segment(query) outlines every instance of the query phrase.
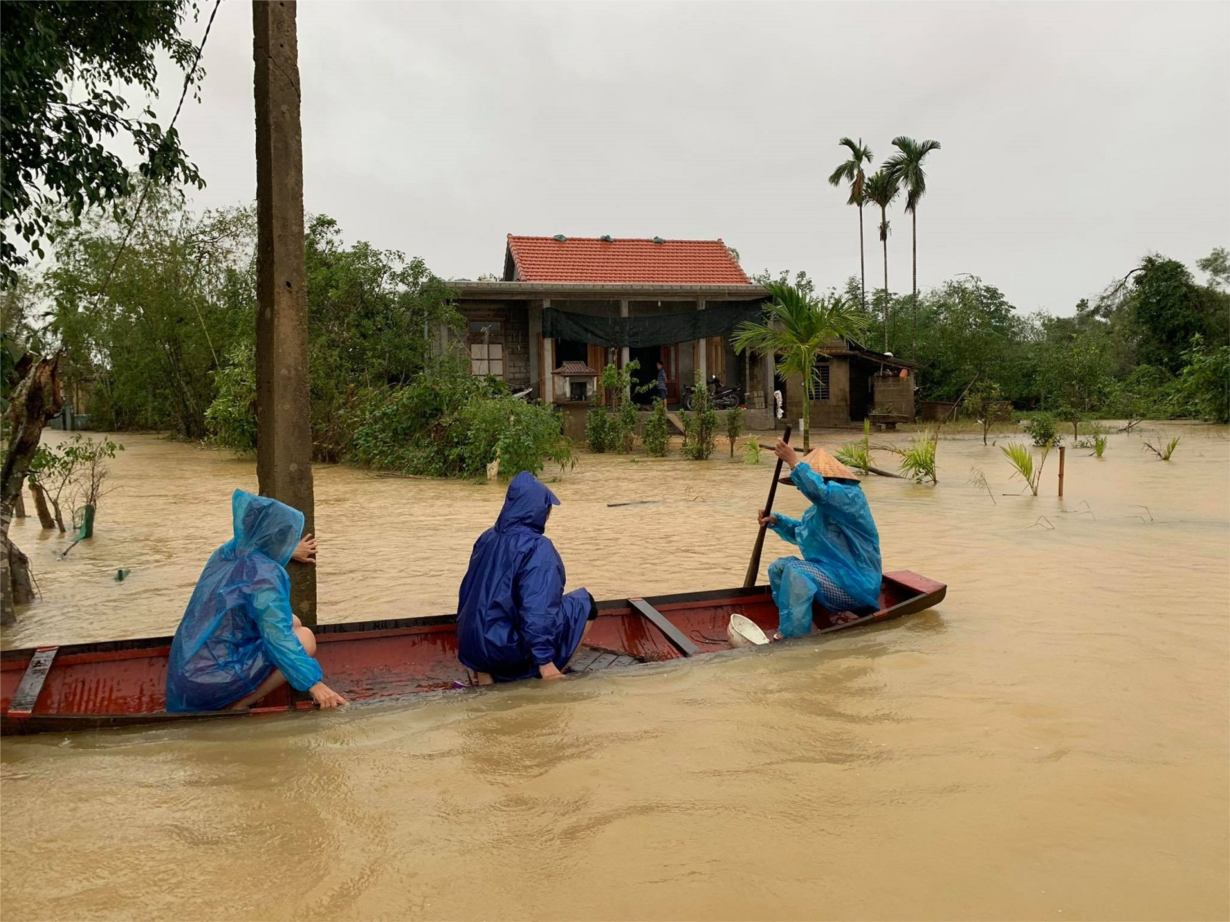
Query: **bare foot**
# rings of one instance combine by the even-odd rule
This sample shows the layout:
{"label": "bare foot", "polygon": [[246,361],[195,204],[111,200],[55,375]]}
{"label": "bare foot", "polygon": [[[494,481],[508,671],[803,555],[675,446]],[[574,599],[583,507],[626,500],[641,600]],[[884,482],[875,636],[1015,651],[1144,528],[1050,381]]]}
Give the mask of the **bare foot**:
{"label": "bare foot", "polygon": [[494,685],[494,680],[490,674],[483,672],[476,672],[477,680],[480,686]]}

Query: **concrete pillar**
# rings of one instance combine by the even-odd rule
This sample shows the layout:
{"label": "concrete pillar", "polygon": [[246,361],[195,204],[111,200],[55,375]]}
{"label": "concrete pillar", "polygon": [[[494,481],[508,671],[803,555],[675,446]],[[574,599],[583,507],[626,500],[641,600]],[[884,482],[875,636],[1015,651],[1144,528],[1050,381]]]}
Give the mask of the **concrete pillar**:
{"label": "concrete pillar", "polygon": [[[708,377],[707,364],[707,339],[702,337],[697,340],[697,349],[698,355],[696,363],[696,368],[701,378],[702,385],[707,386]],[[706,303],[703,299],[697,301],[697,307],[698,311],[703,311],[706,307]]]}
{"label": "concrete pillar", "polygon": [[542,386],[543,390],[542,399],[549,404],[555,404],[554,378],[553,373],[555,364],[554,357],[554,339],[543,337],[543,381]]}
{"label": "concrete pillar", "polygon": [[[308,334],[305,281],[303,184],[300,83],[297,61],[296,3],[291,0],[268,2],[253,2],[254,39],[258,237],[257,272],[256,374],[258,423],[257,469],[260,494],[278,499],[304,513],[306,532],[314,532],[314,498],[311,462],[312,445],[308,357]],[[307,626],[317,624],[315,567],[291,562],[287,568],[291,582],[291,608]]]}
{"label": "concrete pillar", "polygon": [[540,306],[531,301],[527,305],[528,329],[529,379],[535,393],[540,399],[544,397],[541,348],[542,330],[542,315]]}
{"label": "concrete pillar", "polygon": [[[622,369],[626,367],[630,361],[630,348],[626,346],[620,348],[620,368]],[[620,299],[620,318],[626,318],[630,315],[628,299]],[[629,386],[624,395],[625,399],[630,399],[631,394]]]}

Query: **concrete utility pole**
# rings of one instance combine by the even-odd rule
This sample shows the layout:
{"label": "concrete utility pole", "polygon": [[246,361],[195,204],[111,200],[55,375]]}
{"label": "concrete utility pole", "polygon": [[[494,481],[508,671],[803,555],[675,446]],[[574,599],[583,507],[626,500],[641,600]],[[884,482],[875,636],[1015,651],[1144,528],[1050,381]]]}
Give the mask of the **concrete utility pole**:
{"label": "concrete utility pole", "polygon": [[[277,499],[303,512],[308,532],[314,532],[314,517],[305,270],[302,147],[295,1],[291,0],[255,0],[253,7],[254,39],[258,237],[256,355],[258,430],[257,467],[260,494]],[[314,567],[293,562],[287,568],[292,582],[292,608],[305,625],[316,625],[316,584]]]}

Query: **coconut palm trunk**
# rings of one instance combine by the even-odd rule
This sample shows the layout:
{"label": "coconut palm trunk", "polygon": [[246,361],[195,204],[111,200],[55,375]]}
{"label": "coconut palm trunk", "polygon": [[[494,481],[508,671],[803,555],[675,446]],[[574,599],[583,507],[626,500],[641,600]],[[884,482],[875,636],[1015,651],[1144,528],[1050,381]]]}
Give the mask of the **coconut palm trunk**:
{"label": "coconut palm trunk", "polygon": [[891,304],[888,285],[887,226],[886,209],[882,207],[882,219],[881,236],[883,251],[884,288],[885,330],[885,340],[884,351],[888,351],[890,342]]}
{"label": "coconut palm trunk", "polygon": [[896,178],[882,170],[867,179],[865,190],[867,199],[873,202],[881,208],[881,221],[879,231],[883,250],[884,268],[884,327],[885,351],[889,349],[891,320],[891,302],[888,289],[888,274],[887,241],[889,230],[889,222],[887,218],[887,209],[898,195],[899,187]]}
{"label": "coconut palm trunk", "polygon": [[860,240],[860,268],[862,307],[866,312],[866,279],[865,258],[864,235],[863,206],[860,202],[858,209]]}
{"label": "coconut palm trunk", "polygon": [[862,309],[866,313],[866,280],[863,207],[866,200],[865,188],[866,176],[863,167],[863,163],[870,163],[872,156],[870,148],[864,145],[861,138],[856,142],[847,137],[839,140],[839,146],[847,148],[850,157],[838,166],[829,178],[829,184],[836,186],[844,181],[850,183],[850,194],[847,203],[859,207],[861,303]]}
{"label": "coconut palm trunk", "polygon": [[932,140],[920,142],[905,136],[893,139],[893,145],[898,149],[898,153],[889,158],[881,168],[901,184],[907,194],[906,209],[912,216],[913,244],[913,273],[912,298],[913,326],[911,348],[911,358],[917,358],[917,301],[918,297],[917,278],[917,207],[926,190],[926,175],[923,167],[928,154],[941,148],[940,142]]}
{"label": "coconut palm trunk", "polygon": [[916,208],[911,211],[912,223],[912,246],[913,268],[912,293],[912,326],[911,359],[915,359],[917,355],[917,316],[918,298],[917,275],[917,217]]}

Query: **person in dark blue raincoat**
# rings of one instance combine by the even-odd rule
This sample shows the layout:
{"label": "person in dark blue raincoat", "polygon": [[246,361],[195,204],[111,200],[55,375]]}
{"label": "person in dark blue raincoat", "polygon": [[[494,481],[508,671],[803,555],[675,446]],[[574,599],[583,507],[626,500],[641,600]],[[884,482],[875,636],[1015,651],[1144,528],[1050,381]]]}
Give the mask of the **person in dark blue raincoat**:
{"label": "person in dark blue raincoat", "polygon": [[478,673],[480,684],[536,677],[557,679],[578,648],[597,610],[592,596],[583,588],[564,594],[566,575],[562,560],[544,531],[551,507],[560,504],[552,492],[529,472],[520,472],[510,483],[502,510],[494,526],[481,535],[474,546],[467,572],[460,587],[457,624],[458,656],[462,664]]}
{"label": "person in dark blue raincoat", "polygon": [[308,691],[323,709],[347,702],[323,682],[322,670],[315,659],[315,637],[291,611],[290,583],[284,566],[292,559],[315,565],[316,545],[311,535],[302,537],[304,514],[278,501],[236,489],[232,498],[234,538],[215,551],[201,574],[173,640],[168,665],[166,704],[167,712],[205,711],[249,706],[286,681],[299,691]]}
{"label": "person in dark blue raincoat", "polygon": [[799,546],[804,558],[783,557],[769,567],[771,592],[779,611],[781,636],[803,636],[811,631],[813,600],[836,614],[877,608],[882,579],[878,532],[863,491],[852,472],[821,448],[815,449],[802,461],[794,449],[779,439],[774,452],[793,469],[788,480],[813,504],[799,520],[760,511],[759,520],[784,540]]}

